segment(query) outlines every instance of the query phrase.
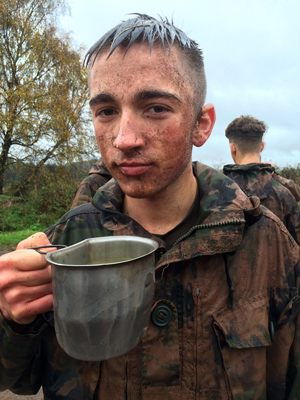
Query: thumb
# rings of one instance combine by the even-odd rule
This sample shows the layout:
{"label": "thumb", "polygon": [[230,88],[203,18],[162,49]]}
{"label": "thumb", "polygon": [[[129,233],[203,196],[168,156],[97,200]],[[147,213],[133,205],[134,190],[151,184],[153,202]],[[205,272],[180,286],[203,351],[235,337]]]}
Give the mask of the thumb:
{"label": "thumb", "polygon": [[18,250],[30,247],[38,246],[47,245],[51,244],[46,235],[43,232],[39,232],[35,234],[22,241],[18,244],[17,249]]}

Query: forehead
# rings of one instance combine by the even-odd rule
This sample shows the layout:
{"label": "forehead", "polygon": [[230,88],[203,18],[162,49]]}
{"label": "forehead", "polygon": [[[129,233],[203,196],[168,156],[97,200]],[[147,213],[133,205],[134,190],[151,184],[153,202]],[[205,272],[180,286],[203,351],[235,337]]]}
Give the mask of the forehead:
{"label": "forehead", "polygon": [[123,93],[123,96],[133,94],[137,91],[146,89],[168,90],[172,92],[176,92],[178,96],[186,98],[186,101],[193,96],[193,91],[188,78],[188,69],[182,59],[178,49],[174,45],[170,54],[168,50],[164,53],[163,49],[159,46],[154,46],[151,53],[148,44],[133,44],[125,54],[126,48],[121,47],[117,47],[113,54],[107,59],[108,51],[100,55],[98,55],[90,71],[90,94],[92,98],[101,92],[107,91],[111,93]]}

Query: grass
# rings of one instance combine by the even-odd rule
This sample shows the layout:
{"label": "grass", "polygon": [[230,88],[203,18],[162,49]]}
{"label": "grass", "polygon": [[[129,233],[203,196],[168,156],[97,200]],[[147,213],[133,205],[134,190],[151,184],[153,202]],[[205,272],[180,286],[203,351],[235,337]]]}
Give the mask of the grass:
{"label": "grass", "polygon": [[[31,235],[37,232],[37,230],[27,229],[23,230],[11,232],[0,232],[0,246],[1,250],[14,250],[19,242],[25,239]],[[44,230],[39,230],[42,231]]]}

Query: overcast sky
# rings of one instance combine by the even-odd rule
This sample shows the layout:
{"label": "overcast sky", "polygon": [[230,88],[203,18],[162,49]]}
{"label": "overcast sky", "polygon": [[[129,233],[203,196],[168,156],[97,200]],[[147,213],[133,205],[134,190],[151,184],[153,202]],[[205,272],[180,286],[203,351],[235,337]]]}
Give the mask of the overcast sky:
{"label": "overcast sky", "polygon": [[149,14],[155,17],[159,14],[173,19],[175,24],[197,42],[203,51],[208,85],[207,102],[215,105],[217,116],[216,124],[208,142],[200,149],[194,149],[193,160],[199,160],[210,165],[232,163],[229,151],[228,141],[224,135],[225,128],[234,118],[248,114],[266,122],[269,127],[265,140],[267,144],[262,156],[262,161],[270,161],[280,166],[300,164],[300,50],[300,0],[151,0],[147,1],[125,0],[104,1],[100,0],[69,0],[71,15],[61,17],[61,27],[66,31],[70,32],[77,45],[83,45],[87,49],[107,31],[123,20],[129,18],[126,14],[135,12]]}

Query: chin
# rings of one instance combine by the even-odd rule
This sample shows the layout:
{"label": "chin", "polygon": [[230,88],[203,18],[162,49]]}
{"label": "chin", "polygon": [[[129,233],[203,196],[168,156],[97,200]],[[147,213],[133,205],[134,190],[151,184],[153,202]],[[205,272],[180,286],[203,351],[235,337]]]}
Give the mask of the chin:
{"label": "chin", "polygon": [[142,191],[124,190],[122,189],[125,195],[132,198],[138,199],[149,198],[153,196],[152,192],[151,194],[150,194],[146,192]]}
{"label": "chin", "polygon": [[122,190],[126,196],[137,199],[149,198],[155,195],[157,191],[156,188],[152,191],[151,188],[145,188],[142,183],[134,186],[130,185],[123,184],[119,182],[119,184]]}

